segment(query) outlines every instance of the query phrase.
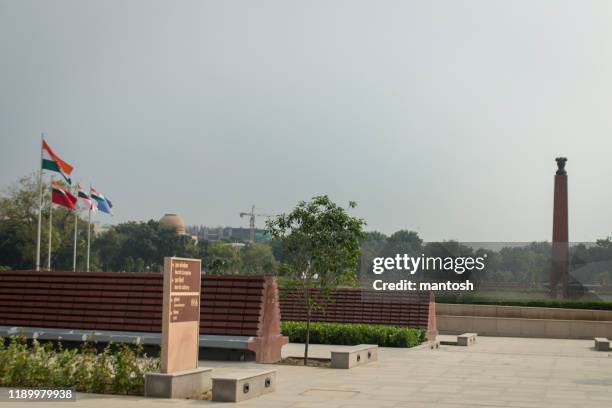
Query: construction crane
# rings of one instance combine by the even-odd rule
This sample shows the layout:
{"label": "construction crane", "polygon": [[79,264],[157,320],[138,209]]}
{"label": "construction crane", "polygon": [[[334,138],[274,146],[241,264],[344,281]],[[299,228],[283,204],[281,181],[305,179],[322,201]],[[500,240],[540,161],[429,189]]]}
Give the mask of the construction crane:
{"label": "construction crane", "polygon": [[241,218],[247,216],[251,217],[250,218],[250,241],[254,243],[255,241],[255,218],[258,217],[273,217],[273,215],[263,214],[259,214],[255,213],[255,207],[256,206],[252,205],[251,212],[240,212],[240,216]]}

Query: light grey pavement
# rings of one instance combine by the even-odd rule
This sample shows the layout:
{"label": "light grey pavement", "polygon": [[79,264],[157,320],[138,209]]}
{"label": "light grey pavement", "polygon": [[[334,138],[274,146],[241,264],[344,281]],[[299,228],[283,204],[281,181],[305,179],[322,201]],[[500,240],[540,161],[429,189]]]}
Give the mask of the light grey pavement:
{"label": "light grey pavement", "polygon": [[[479,337],[476,345],[468,347],[442,346],[437,350],[421,347],[410,349],[380,348],[379,361],[347,370],[279,365],[259,365],[251,363],[201,361],[201,365],[213,367],[218,374],[246,367],[278,368],[277,392],[237,404],[245,408],[317,408],[321,407],[338,408],[394,407],[401,408],[436,407],[510,407],[525,408],[612,407],[612,357],[611,353],[594,351],[592,341],[572,340]],[[198,401],[145,399],[141,397],[122,397],[79,394],[77,403],[35,403],[34,407],[82,407],[117,408],[156,407],[235,406],[233,404]],[[330,346],[312,345],[311,356],[322,357],[329,353]],[[290,344],[283,349],[283,355],[299,355],[304,345]],[[0,407],[9,406],[24,408],[26,403],[0,403]]]}

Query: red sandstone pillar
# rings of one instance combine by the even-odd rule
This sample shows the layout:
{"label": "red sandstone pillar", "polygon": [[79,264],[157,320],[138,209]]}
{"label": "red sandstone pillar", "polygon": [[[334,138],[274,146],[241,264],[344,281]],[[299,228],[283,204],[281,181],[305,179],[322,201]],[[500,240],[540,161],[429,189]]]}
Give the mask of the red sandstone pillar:
{"label": "red sandstone pillar", "polygon": [[561,284],[563,297],[568,297],[569,277],[569,255],[568,232],[568,194],[567,175],[565,168],[566,158],[560,157],[555,159],[557,163],[558,167],[555,177],[554,186],[553,230],[552,243],[552,261],[550,279],[550,287],[552,296],[556,296],[557,285]]}

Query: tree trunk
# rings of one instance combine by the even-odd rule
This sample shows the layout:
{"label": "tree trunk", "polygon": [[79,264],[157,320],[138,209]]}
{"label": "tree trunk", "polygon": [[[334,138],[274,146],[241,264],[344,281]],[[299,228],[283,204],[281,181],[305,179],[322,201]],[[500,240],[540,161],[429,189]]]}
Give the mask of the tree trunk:
{"label": "tree trunk", "polygon": [[304,360],[304,365],[307,366],[308,364],[308,355],[310,331],[310,325],[311,315],[310,304],[307,310],[306,333],[305,345]]}

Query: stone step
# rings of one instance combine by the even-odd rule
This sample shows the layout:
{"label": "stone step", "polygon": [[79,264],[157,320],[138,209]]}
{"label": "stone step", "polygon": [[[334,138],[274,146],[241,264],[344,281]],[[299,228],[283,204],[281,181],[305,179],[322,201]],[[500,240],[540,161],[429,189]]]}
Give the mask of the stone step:
{"label": "stone step", "polygon": [[276,370],[247,369],[220,375],[214,375],[212,379],[212,400],[222,402],[237,402],[253,398],[275,391],[276,387]]}
{"label": "stone step", "polygon": [[611,341],[606,338],[600,337],[598,337],[594,339],[595,350],[600,351],[610,351],[610,342]]}
{"label": "stone step", "polygon": [[377,361],[378,357],[378,345],[360,344],[349,349],[337,350],[338,351],[331,350],[331,367],[334,368],[348,369],[358,365],[366,364],[373,361]]}

